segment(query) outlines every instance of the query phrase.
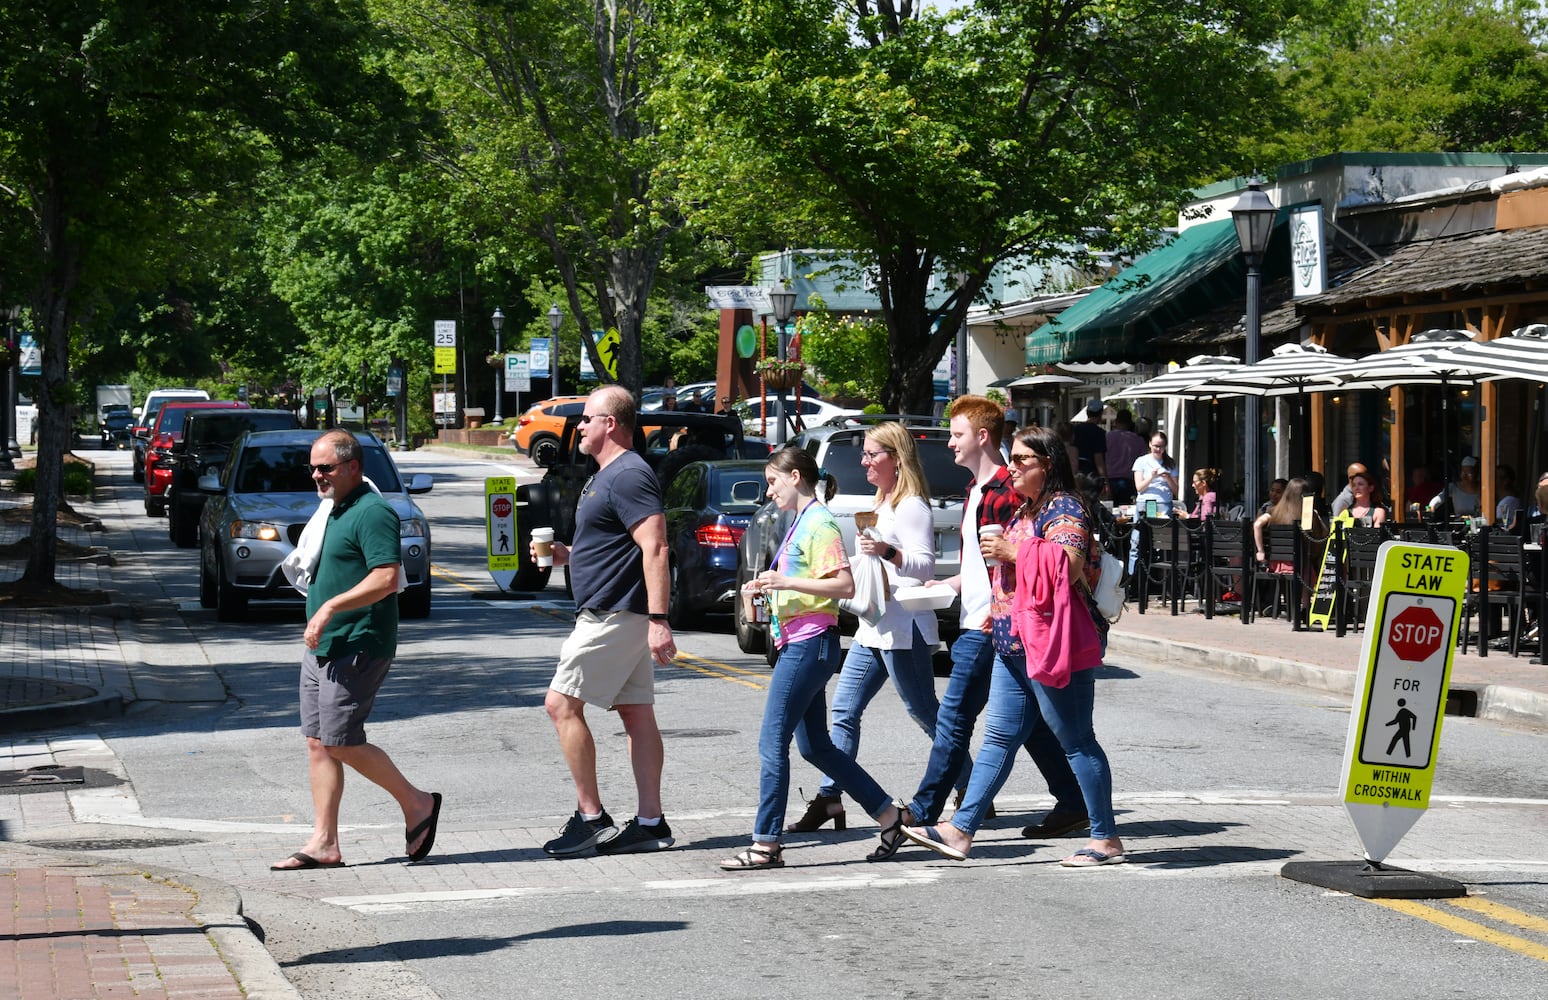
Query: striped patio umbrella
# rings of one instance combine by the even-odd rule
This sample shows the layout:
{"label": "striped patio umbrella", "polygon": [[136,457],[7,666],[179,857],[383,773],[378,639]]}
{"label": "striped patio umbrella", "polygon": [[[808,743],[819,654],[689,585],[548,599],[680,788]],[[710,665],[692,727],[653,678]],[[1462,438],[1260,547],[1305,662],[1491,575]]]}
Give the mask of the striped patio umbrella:
{"label": "striped patio umbrella", "polygon": [[[1442,390],[1442,429],[1449,441],[1451,428],[1450,385],[1469,385],[1479,380],[1481,374],[1478,368],[1464,357],[1464,352],[1474,347],[1472,331],[1451,329],[1432,329],[1416,334],[1409,342],[1350,362],[1339,372],[1345,388],[1354,389],[1364,388],[1387,389],[1396,386],[1439,385]],[[1442,484],[1450,484],[1450,461],[1447,448],[1440,449]]]}
{"label": "striped patio umbrella", "polygon": [[1241,367],[1241,361],[1235,357],[1201,355],[1189,359],[1186,364],[1172,371],[1163,373],[1138,385],[1128,387],[1110,396],[1112,400],[1147,398],[1207,398],[1218,393],[1210,391],[1194,391],[1191,387],[1205,380],[1211,375],[1230,369]]}
{"label": "striped patio umbrella", "polygon": [[1245,365],[1215,374],[1189,388],[1193,391],[1225,395],[1254,395],[1270,397],[1331,390],[1340,386],[1340,378],[1332,373],[1350,360],[1330,353],[1318,345],[1287,344],[1275,349],[1270,356],[1252,365]]}
{"label": "striped patio umbrella", "polygon": [[1455,349],[1454,356],[1469,365],[1483,381],[1511,378],[1539,382],[1548,382],[1548,324],[1533,324],[1516,329],[1510,336],[1482,342],[1474,341]]}

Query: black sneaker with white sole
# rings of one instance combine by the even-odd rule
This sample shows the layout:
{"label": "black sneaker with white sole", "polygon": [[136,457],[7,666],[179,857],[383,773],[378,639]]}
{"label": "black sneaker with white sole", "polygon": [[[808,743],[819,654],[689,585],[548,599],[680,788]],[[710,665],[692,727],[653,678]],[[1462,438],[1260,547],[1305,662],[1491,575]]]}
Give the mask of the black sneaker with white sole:
{"label": "black sneaker with white sole", "polygon": [[617,854],[662,851],[671,847],[675,841],[670,827],[663,816],[656,825],[645,825],[640,823],[638,817],[632,818],[618,835],[610,840],[597,845],[598,854]]}
{"label": "black sneaker with white sole", "polygon": [[604,811],[597,820],[587,820],[577,809],[558,836],[544,844],[543,849],[549,856],[562,857],[580,854],[616,838],[619,832],[610,816]]}

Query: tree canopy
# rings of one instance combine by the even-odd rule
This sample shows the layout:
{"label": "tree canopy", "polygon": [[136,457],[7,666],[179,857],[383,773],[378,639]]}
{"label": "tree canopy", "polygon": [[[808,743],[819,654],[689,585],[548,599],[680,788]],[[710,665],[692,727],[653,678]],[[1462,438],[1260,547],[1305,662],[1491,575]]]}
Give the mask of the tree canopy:
{"label": "tree canopy", "polygon": [[[1137,241],[1194,184],[1235,167],[1236,137],[1246,128],[1252,102],[1221,100],[1221,94],[1259,94],[1270,85],[1265,50],[1287,14],[1286,3],[1156,3],[1149,0],[981,0],[969,9],[940,14],[910,2],[801,0],[662,0],[663,19],[680,27],[673,51],[672,120],[687,131],[681,165],[696,225],[712,232],[770,232],[790,247],[839,247],[871,259],[892,360],[882,402],[890,409],[928,406],[932,372],[995,263],[1010,257],[1054,257],[1080,241]],[[932,308],[928,290],[944,278],[954,293]]]}

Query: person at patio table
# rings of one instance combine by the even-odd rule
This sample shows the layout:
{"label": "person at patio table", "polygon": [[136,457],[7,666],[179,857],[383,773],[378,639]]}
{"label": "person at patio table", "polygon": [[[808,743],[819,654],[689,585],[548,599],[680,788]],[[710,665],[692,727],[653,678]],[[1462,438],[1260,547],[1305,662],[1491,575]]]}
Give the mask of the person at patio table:
{"label": "person at patio table", "polygon": [[1352,495],[1352,502],[1344,509],[1357,525],[1368,527],[1380,527],[1386,522],[1387,512],[1383,504],[1379,485],[1363,466],[1358,466],[1358,470],[1350,474],[1347,489]]}
{"label": "person at patio table", "polygon": [[1220,473],[1219,469],[1209,468],[1196,469],[1191,482],[1197,498],[1197,502],[1191,511],[1180,511],[1180,516],[1202,519],[1212,516],[1216,513],[1218,501],[1217,496],[1217,489]]}
{"label": "person at patio table", "polygon": [[1127,407],[1117,410],[1113,429],[1107,432],[1106,445],[1107,474],[1113,503],[1121,505],[1132,503],[1136,495],[1132,471],[1134,461],[1147,452],[1147,441],[1136,432],[1133,414]]}
{"label": "person at patio table", "polygon": [[1439,492],[1429,501],[1428,510],[1438,512],[1447,517],[1476,517],[1481,515],[1481,504],[1477,473],[1478,459],[1470,455],[1462,459],[1456,482]]}
{"label": "person at patio table", "polygon": [[1149,516],[1148,504],[1154,500],[1156,516],[1166,517],[1171,515],[1178,488],[1176,463],[1166,454],[1167,435],[1157,430],[1149,439],[1149,451],[1135,460],[1133,466],[1133,478],[1137,495],[1136,499],[1135,526],[1132,532],[1128,569],[1132,578],[1141,546],[1139,526],[1143,517]]}
{"label": "person at patio table", "polygon": [[[1298,524],[1302,518],[1303,500],[1309,494],[1309,485],[1304,477],[1297,477],[1289,480],[1280,499],[1269,512],[1260,515],[1254,520],[1253,531],[1257,562],[1267,564],[1271,573],[1292,573],[1292,563],[1280,560],[1268,562],[1265,550],[1265,528],[1270,524]],[[1319,515],[1313,511],[1312,525],[1308,535],[1314,539],[1325,538],[1327,530]],[[1303,565],[1303,572],[1311,571],[1309,565]],[[1309,564],[1312,560],[1303,560],[1303,563]]]}
{"label": "person at patio table", "polygon": [[1332,502],[1330,510],[1331,517],[1336,517],[1345,510],[1349,509],[1353,502],[1353,494],[1350,483],[1357,474],[1369,477],[1369,471],[1363,463],[1353,462],[1346,467],[1346,484]]}
{"label": "person at patio table", "polygon": [[1514,531],[1524,508],[1520,497],[1516,495],[1515,475],[1512,467],[1504,464],[1496,465],[1496,488],[1499,495],[1495,509],[1494,526],[1509,531]]}

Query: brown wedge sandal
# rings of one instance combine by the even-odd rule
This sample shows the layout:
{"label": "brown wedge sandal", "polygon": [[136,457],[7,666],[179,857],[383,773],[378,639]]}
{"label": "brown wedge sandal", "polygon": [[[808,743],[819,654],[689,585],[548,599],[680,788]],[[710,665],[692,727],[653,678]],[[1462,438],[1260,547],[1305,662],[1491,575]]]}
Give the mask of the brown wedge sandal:
{"label": "brown wedge sandal", "polygon": [[781,846],[776,846],[771,849],[759,846],[755,844],[731,858],[720,861],[720,868],[729,871],[744,871],[784,867]]}

